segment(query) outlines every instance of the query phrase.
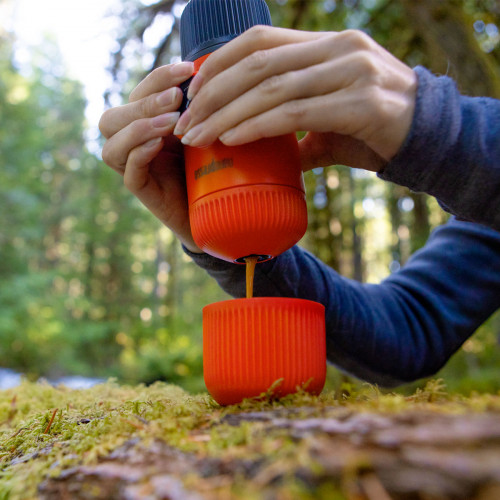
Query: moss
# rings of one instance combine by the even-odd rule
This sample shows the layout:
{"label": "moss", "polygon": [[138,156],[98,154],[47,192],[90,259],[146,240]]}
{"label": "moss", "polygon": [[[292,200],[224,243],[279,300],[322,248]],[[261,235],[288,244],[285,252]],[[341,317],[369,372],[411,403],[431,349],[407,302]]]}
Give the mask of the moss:
{"label": "moss", "polygon": [[[159,439],[185,452],[193,452],[200,456],[223,457],[227,459],[271,459],[277,470],[286,471],[292,462],[297,467],[310,468],[314,473],[314,466],[306,449],[307,443],[297,443],[284,430],[266,434],[266,422],[242,421],[235,425],[228,424],[228,416],[251,412],[272,412],[289,411],[285,418],[294,419],[321,417],[326,408],[347,409],[354,412],[373,412],[396,413],[412,408],[448,413],[500,411],[500,395],[473,395],[469,398],[448,394],[440,381],[432,381],[409,397],[383,393],[375,387],[367,386],[358,391],[345,391],[340,399],[331,391],[316,397],[303,391],[278,400],[267,398],[245,401],[239,405],[222,408],[207,394],[192,395],[175,386],[159,383],[148,386],[122,386],[113,381],[84,390],[76,390],[25,381],[18,388],[0,391],[0,499],[13,498],[36,498],[37,487],[45,478],[59,475],[62,470],[79,465],[93,464],[133,437],[145,441]],[[309,498],[307,491],[298,494],[303,486],[296,478],[289,478],[282,484],[279,498]],[[230,489],[235,498],[258,498],[258,491],[248,484],[235,482]],[[315,494],[320,495],[321,487]]]}

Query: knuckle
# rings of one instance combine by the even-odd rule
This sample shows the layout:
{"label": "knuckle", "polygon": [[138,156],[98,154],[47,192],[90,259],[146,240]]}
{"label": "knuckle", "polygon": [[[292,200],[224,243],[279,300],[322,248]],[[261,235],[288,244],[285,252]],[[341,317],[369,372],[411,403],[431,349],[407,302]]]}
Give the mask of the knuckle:
{"label": "knuckle", "polygon": [[130,192],[135,193],[136,191],[136,186],[134,181],[130,175],[127,175],[127,169],[123,178],[123,183],[124,185]]}
{"label": "knuckle", "polygon": [[334,46],[338,43],[339,37],[343,37],[342,33],[332,32],[334,33],[327,33],[316,42],[317,47],[328,55],[331,51]]}
{"label": "knuckle", "polygon": [[367,50],[372,48],[372,40],[367,34],[360,30],[356,29],[350,29],[342,32],[342,35],[351,46],[356,49],[361,50]]}
{"label": "knuckle", "polygon": [[135,194],[140,190],[134,170],[133,166],[137,160],[137,150],[133,149],[130,153],[127,161],[123,178],[123,183],[126,188],[131,192]]}
{"label": "knuckle", "polygon": [[270,27],[265,25],[256,25],[247,30],[246,35],[248,37],[255,42],[265,44],[269,39],[271,31]]}
{"label": "knuckle", "polygon": [[112,117],[114,113],[113,108],[110,108],[103,113],[99,121],[98,127],[102,135],[107,139],[112,135],[111,132],[111,127],[107,124],[112,123],[113,120]]}
{"label": "knuckle", "polygon": [[275,94],[283,88],[283,82],[284,78],[283,75],[274,75],[264,80],[260,85],[260,89],[262,93],[269,95]]}
{"label": "knuckle", "polygon": [[267,66],[269,59],[269,55],[267,51],[263,50],[257,50],[248,56],[245,60],[246,65],[248,70],[253,71],[258,71],[263,70]]}
{"label": "knuckle", "polygon": [[155,100],[155,95],[151,95],[137,101],[139,111],[138,115],[141,117],[151,117],[155,115],[157,111],[156,110],[157,106]]}
{"label": "knuckle", "polygon": [[365,73],[370,76],[377,73],[377,66],[374,60],[372,55],[366,50],[358,51],[358,63],[362,68]]}
{"label": "knuckle", "polygon": [[102,158],[105,164],[109,166],[113,165],[112,156],[110,150],[109,144],[110,143],[106,142],[103,147],[102,150]]}
{"label": "knuckle", "polygon": [[356,62],[358,66],[364,77],[372,80],[378,77],[379,73],[379,67],[377,61],[374,57],[372,53],[366,50],[360,50],[356,55]]}
{"label": "knuckle", "polygon": [[295,124],[299,123],[305,115],[306,111],[301,101],[297,100],[293,100],[286,103],[284,107],[284,111],[288,119],[289,119]]}

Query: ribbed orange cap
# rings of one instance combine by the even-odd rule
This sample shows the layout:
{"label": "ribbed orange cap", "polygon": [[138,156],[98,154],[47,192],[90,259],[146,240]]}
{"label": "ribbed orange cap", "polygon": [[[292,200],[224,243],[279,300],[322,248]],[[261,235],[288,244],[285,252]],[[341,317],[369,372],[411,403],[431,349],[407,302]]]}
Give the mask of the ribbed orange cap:
{"label": "ribbed orange cap", "polygon": [[295,392],[300,387],[313,394],[319,394],[324,386],[326,374],[326,350],[324,305],[303,299],[269,297],[259,298],[229,300],[208,305],[203,310],[203,355],[205,383],[209,392],[219,404],[224,405],[240,403],[244,398],[256,397],[267,391],[279,380],[273,394],[280,397]]}
{"label": "ribbed orange cap", "polygon": [[307,214],[305,197],[303,192],[292,187],[276,185],[249,185],[234,187],[205,196],[191,205],[189,211],[192,234],[198,246],[204,251],[218,258],[228,261],[233,261],[251,255],[256,255],[272,257],[280,254],[295,244],[304,234],[307,228]]}

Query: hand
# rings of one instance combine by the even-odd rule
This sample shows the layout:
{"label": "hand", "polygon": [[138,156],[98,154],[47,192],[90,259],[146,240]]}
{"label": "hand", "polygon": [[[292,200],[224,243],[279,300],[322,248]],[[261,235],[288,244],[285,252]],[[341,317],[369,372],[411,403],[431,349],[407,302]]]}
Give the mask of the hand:
{"label": "hand", "polygon": [[336,33],[305,32],[257,25],[209,56],[191,83],[188,96],[194,100],[179,120],[175,130],[176,135],[184,135],[182,142],[194,146],[208,145],[218,138],[226,145],[236,145],[300,130],[309,132],[300,143],[303,170],[334,164],[341,164],[378,171],[397,153],[409,131],[414,111],[417,82],[415,73],[362,32],[353,30]]}
{"label": "hand", "polygon": [[124,184],[152,213],[174,232],[187,248],[194,252],[201,252],[193,240],[190,230],[182,145],[172,132],[179,117],[178,109],[182,100],[182,92],[177,86],[193,74],[193,63],[181,63],[160,67],[149,74],[131,93],[128,104],[107,110],[101,118],[99,125],[100,131],[106,139],[102,153],[104,162],[124,177]]}

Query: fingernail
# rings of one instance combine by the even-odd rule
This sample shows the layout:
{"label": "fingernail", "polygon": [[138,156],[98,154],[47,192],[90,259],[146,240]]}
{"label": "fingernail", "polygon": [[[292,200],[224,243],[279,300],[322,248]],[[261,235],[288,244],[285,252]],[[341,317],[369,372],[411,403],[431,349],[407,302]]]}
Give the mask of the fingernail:
{"label": "fingernail", "polygon": [[202,77],[200,73],[197,73],[193,78],[193,79],[190,84],[188,90],[187,98],[191,101],[198,92],[201,87],[202,83]]}
{"label": "fingernail", "polygon": [[179,112],[171,112],[173,113],[168,113],[156,116],[157,117],[152,118],[152,123],[155,128],[161,128],[174,125],[179,118],[180,114]]}
{"label": "fingernail", "polygon": [[156,102],[159,107],[165,107],[171,105],[174,101],[177,95],[178,89],[176,88],[171,88],[167,90],[166,90],[159,94],[156,98]]}
{"label": "fingernail", "polygon": [[179,136],[183,134],[191,120],[191,115],[189,109],[187,109],[182,115],[178,121],[176,126],[174,130],[174,135]]}
{"label": "fingernail", "polygon": [[181,142],[186,145],[193,145],[197,142],[196,140],[200,134],[202,130],[202,124],[199,124],[191,129],[182,137]]}
{"label": "fingernail", "polygon": [[186,61],[187,62],[183,62],[175,64],[171,69],[171,75],[175,77],[185,77],[187,78],[193,74],[194,70],[194,65],[192,62]]}

